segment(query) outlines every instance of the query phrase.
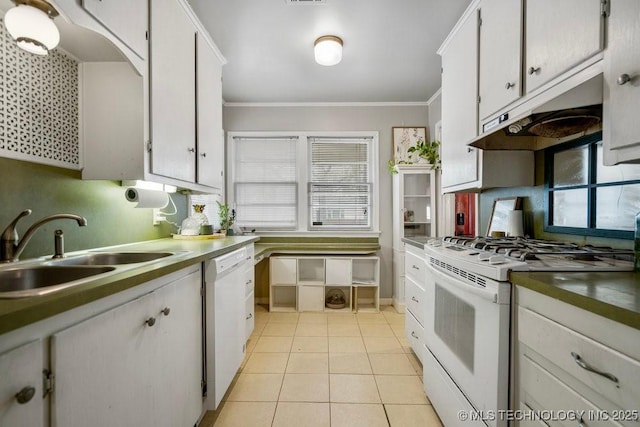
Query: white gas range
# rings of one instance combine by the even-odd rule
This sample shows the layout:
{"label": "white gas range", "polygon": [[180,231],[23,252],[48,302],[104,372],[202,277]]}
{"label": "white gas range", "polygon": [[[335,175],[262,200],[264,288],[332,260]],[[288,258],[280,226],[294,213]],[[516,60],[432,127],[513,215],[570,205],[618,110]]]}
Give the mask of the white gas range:
{"label": "white gas range", "polygon": [[633,271],[633,252],[592,246],[581,247],[569,243],[517,238],[457,237],[430,240],[424,247],[427,265],[425,323],[424,387],[445,426],[507,426],[507,421],[498,415],[509,410],[509,387],[510,359],[509,354],[511,285],[509,281],[509,271]]}

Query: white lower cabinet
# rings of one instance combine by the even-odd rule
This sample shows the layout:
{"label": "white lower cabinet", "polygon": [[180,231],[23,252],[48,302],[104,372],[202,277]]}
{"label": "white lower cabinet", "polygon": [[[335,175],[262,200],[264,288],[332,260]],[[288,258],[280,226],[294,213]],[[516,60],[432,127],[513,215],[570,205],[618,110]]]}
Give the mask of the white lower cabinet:
{"label": "white lower cabinet", "polygon": [[[560,410],[581,414],[578,420],[544,420],[550,426],[639,426],[638,414],[640,398],[640,348],[637,344],[640,340],[640,331],[529,290],[517,287],[515,396],[521,408],[558,414]],[[598,413],[610,416],[598,417]],[[539,425],[520,423],[519,425]]]}
{"label": "white lower cabinet", "polygon": [[45,400],[43,390],[43,357],[44,349],[42,340],[37,340],[0,355],[0,405],[0,425],[9,427],[16,426],[45,427]]}
{"label": "white lower cabinet", "polygon": [[52,425],[58,427],[91,426],[138,426],[143,425],[166,426],[188,426],[196,423],[201,413],[202,348],[201,331],[197,326],[201,324],[201,276],[198,270],[152,292],[59,332],[51,336],[51,368],[55,376],[55,390],[52,396]]}
{"label": "white lower cabinet", "polygon": [[405,322],[405,332],[406,338],[417,357],[424,364],[425,339],[424,332],[425,327],[426,297],[425,287],[426,277],[426,262],[424,250],[406,243],[405,248],[405,263],[404,267],[405,273],[405,292],[404,290],[406,307]]}

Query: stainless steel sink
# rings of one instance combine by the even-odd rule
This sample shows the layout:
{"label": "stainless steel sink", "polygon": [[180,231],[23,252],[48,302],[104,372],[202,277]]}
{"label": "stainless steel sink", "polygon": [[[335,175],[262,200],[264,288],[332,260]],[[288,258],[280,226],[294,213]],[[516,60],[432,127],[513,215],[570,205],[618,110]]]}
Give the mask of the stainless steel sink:
{"label": "stainless steel sink", "polygon": [[170,256],[175,254],[168,252],[96,252],[55,261],[55,264],[60,265],[85,265],[89,266],[102,265],[118,265],[139,263],[152,261]]}
{"label": "stainless steel sink", "polygon": [[0,298],[19,298],[46,294],[61,289],[78,284],[79,280],[88,278],[115,270],[116,267],[106,266],[25,266],[23,267],[13,267],[0,270]]}

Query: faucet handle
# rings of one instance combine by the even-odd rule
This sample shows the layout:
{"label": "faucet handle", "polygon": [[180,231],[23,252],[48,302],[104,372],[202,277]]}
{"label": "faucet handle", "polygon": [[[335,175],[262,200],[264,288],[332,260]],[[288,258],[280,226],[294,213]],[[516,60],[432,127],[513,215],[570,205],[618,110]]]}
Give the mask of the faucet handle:
{"label": "faucet handle", "polygon": [[5,229],[2,234],[2,240],[5,241],[11,241],[9,240],[18,241],[18,236],[16,226],[19,220],[24,217],[30,215],[33,211],[30,209],[26,209],[19,214]]}

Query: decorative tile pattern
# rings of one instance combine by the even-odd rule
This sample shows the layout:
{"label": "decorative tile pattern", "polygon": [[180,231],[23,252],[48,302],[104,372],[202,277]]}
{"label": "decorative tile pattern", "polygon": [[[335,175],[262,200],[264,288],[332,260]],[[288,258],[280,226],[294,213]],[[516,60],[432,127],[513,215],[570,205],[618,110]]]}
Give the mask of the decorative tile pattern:
{"label": "decorative tile pattern", "polygon": [[57,49],[46,56],[34,55],[19,49],[5,29],[4,23],[0,21],[0,156],[13,158],[75,169],[80,168],[79,132],[79,119],[78,62]]}

